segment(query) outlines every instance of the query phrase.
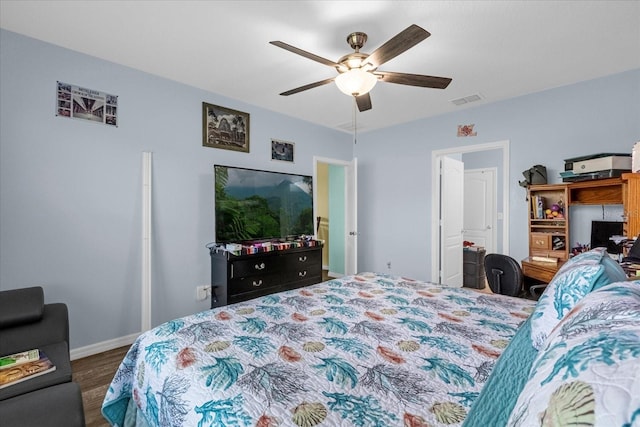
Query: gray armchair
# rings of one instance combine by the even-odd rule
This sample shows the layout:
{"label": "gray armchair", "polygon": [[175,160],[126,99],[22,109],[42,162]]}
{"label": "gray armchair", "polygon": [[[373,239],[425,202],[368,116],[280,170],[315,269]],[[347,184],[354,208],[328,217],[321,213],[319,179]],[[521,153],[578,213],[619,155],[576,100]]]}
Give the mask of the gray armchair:
{"label": "gray armchair", "polygon": [[43,290],[40,286],[28,288],[0,291],[0,355],[6,355],[37,348],[45,353],[56,367],[55,371],[0,389],[0,420],[8,426],[76,426],[83,427],[85,423],[81,392],[79,386],[73,382],[69,350],[69,326],[67,306],[62,303],[45,304]]}

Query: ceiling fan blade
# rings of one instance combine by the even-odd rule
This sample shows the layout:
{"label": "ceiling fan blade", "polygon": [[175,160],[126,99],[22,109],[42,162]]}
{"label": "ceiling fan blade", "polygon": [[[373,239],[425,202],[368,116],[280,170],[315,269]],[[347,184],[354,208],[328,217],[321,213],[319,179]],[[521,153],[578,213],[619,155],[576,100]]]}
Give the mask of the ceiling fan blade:
{"label": "ceiling fan blade", "polygon": [[395,36],[377,49],[368,57],[366,61],[376,68],[409,49],[430,36],[430,33],[417,25],[413,24]]}
{"label": "ceiling fan blade", "polygon": [[324,85],[332,82],[336,79],[334,78],[331,78],[312,83],[281,93],[279,94],[283,96],[288,96],[294,94],[310,89]]}
{"label": "ceiling fan blade", "polygon": [[355,97],[357,106],[359,111],[362,112],[369,110],[372,108],[371,100],[370,95],[371,94],[367,93],[366,94],[358,96]]}
{"label": "ceiling fan blade", "polygon": [[272,41],[268,43],[289,51],[307,58],[320,63],[326,65],[333,67],[339,67],[339,64],[322,57],[316,55],[293,46],[283,42],[279,41]]}
{"label": "ceiling fan blade", "polygon": [[373,73],[381,78],[381,81],[392,83],[429,88],[444,89],[451,83],[452,79],[450,78],[432,76],[412,74],[381,71],[377,71]]}

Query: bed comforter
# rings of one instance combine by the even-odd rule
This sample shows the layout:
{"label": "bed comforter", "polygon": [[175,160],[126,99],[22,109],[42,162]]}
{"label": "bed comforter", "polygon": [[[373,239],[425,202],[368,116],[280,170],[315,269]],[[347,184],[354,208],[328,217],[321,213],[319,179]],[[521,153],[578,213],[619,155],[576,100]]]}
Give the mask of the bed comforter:
{"label": "bed comforter", "polygon": [[533,310],[535,302],[461,288],[450,288],[400,277],[369,273],[347,277],[203,312],[168,322],[141,335],[132,346],[119,368],[107,392],[102,409],[103,414],[112,425],[187,426],[363,426],[453,426],[461,424],[504,348]]}

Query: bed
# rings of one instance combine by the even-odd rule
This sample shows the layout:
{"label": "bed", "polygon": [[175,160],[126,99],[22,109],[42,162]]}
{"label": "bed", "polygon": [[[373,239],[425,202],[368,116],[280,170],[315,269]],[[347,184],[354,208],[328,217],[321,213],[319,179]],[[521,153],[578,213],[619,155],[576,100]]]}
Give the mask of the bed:
{"label": "bed", "polygon": [[107,392],[102,409],[103,415],[112,425],[165,426],[380,426],[452,426],[461,425],[492,371],[500,355],[534,310],[535,301],[481,292],[465,288],[451,288],[401,277],[370,273],[364,273],[206,311],[165,323],[141,335],[132,346],[120,366]]}

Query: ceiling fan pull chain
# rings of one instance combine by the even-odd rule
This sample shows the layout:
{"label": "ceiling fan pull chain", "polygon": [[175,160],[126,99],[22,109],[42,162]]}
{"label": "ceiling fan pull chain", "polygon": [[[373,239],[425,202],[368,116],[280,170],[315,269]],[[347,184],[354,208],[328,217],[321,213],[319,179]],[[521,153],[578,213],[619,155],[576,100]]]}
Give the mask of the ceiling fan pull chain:
{"label": "ceiling fan pull chain", "polygon": [[356,98],[357,97],[353,96],[353,110],[352,116],[353,116],[354,136],[353,135],[354,146],[357,142],[357,110],[356,112],[357,106]]}

